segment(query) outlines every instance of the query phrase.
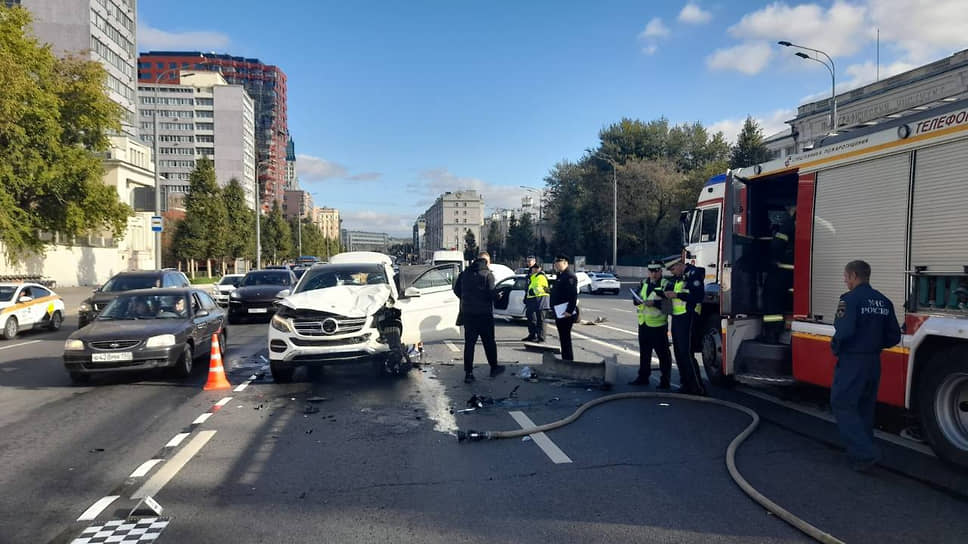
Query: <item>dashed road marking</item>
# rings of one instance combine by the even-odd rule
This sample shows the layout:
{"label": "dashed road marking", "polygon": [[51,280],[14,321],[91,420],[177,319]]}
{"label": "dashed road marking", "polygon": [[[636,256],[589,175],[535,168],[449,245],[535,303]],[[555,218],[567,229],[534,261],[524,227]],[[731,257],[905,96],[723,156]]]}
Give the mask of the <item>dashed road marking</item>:
{"label": "dashed road marking", "polygon": [[144,477],[154,466],[163,461],[163,459],[152,459],[145,462],[136,469],[128,478],[137,478]]}
{"label": "dashed road marking", "polygon": [[211,430],[202,431],[174,456],[169,460],[143,485],[130,496],[132,500],[144,498],[146,496],[155,496],[191,459],[214,435],[217,431]]}
{"label": "dashed road marking", "polygon": [[198,416],[192,423],[194,425],[201,424],[205,422],[206,420],[212,416],[212,412],[207,412]]}
{"label": "dashed road marking", "polygon": [[99,514],[112,503],[121,496],[116,495],[109,495],[101,498],[81,514],[77,519],[77,521],[90,521],[96,519]]}
{"label": "dashed road marking", "polygon": [[451,351],[456,352],[457,352],[461,351],[459,347],[449,340],[444,342],[444,343]]}
{"label": "dashed road marking", "polygon": [[258,378],[257,377],[256,375],[251,375],[246,381],[236,387],[233,391],[237,392],[241,392],[245,390],[251,382]]}
{"label": "dashed road marking", "polygon": [[0,347],[0,351],[24,346],[33,344],[41,342],[41,340],[31,340],[33,341],[22,342],[22,343],[6,346]]}
{"label": "dashed road marking", "polygon": [[232,397],[225,397],[217,402],[214,406],[221,407],[222,407],[232,400]]}
{"label": "dashed road marking", "polygon": [[[555,464],[573,463],[572,461],[544,432],[540,432],[530,435],[534,441],[551,460]],[[525,430],[537,427],[527,415],[520,411],[513,411],[508,414]]]}
{"label": "dashed road marking", "polygon": [[183,440],[189,436],[189,433],[177,433],[164,447],[177,447]]}

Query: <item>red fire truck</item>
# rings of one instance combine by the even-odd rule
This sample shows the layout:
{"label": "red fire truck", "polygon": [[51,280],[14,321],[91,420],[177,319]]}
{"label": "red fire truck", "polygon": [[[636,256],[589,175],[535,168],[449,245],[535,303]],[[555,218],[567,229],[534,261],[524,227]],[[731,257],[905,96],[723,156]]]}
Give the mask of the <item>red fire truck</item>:
{"label": "red fire truck", "polygon": [[[830,137],[813,149],[781,159],[733,171],[706,183],[697,209],[683,214],[685,241],[696,265],[706,267],[707,297],[703,309],[703,363],[708,376],[715,382],[780,385],[801,382],[830,388],[836,361],[829,347],[839,295],[846,291],[842,276],[845,263],[860,258],[872,265],[872,285],[892,300],[904,331],[901,343],[883,352],[878,402],[910,410],[919,419],[924,436],[941,458],[968,468],[968,227],[968,101],[963,101]],[[779,270],[769,245],[779,225],[793,214],[793,262]],[[777,278],[786,283],[778,291]]]}

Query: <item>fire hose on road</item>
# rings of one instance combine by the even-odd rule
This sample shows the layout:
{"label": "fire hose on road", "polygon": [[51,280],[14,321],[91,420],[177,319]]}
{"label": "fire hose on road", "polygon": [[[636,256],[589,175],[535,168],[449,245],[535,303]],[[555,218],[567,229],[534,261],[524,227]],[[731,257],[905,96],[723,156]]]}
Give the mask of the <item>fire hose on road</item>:
{"label": "fire hose on road", "polygon": [[774,502],[758,491],[744,478],[737,468],[735,458],[737,449],[758,427],[761,418],[756,412],[749,408],[735,403],[713,398],[661,392],[629,392],[604,396],[581,405],[575,412],[563,419],[531,428],[508,431],[458,431],[459,442],[515,438],[522,437],[541,432],[548,432],[572,423],[588,410],[596,406],[613,401],[632,399],[654,399],[659,398],[691,401],[722,406],[742,412],[751,418],[750,424],[729,443],[726,452],[726,466],[731,477],[744,493],[773,514],[815,540],[827,544],[844,544],[841,540],[810,524]]}

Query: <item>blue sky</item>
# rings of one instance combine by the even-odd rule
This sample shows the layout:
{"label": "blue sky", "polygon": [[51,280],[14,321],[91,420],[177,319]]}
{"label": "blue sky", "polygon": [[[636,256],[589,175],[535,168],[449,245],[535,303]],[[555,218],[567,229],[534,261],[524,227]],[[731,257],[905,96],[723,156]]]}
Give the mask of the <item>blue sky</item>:
{"label": "blue sky", "polygon": [[664,116],[674,123],[699,121],[733,138],[747,113],[759,119],[768,133],[781,129],[802,101],[830,93],[830,78],[823,66],[791,56],[794,51],[774,45],[780,38],[828,51],[836,61],[839,91],[874,80],[874,28],[880,28],[880,74],[884,78],[968,47],[964,32],[968,14],[959,0],[933,0],[926,8],[907,0],[865,0],[805,3],[746,1],[601,1],[537,0],[368,2],[219,0],[142,0],[139,4],[139,50],[203,50],[257,58],[284,69],[288,78],[289,129],[296,143],[301,184],[313,194],[315,205],[339,207],[346,227],[407,235],[414,219],[443,191],[475,187],[483,193],[488,207],[515,207],[526,192],[518,186],[541,186],[544,175],[559,159],[577,159],[585,149],[596,145],[598,129],[625,116],[648,120]]}

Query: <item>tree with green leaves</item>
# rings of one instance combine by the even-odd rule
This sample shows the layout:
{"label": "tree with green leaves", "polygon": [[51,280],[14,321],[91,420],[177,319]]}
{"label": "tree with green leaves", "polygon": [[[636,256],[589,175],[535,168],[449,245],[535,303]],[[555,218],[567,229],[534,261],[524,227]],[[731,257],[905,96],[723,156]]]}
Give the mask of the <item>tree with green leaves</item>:
{"label": "tree with green leaves", "polygon": [[499,225],[497,221],[491,221],[487,234],[486,250],[491,256],[492,260],[496,261],[503,256],[503,245],[504,245]]}
{"label": "tree with green leaves", "polygon": [[764,136],[761,128],[752,116],[748,116],[737,138],[736,144],[732,147],[729,164],[730,168],[740,168],[753,165],[767,161],[769,157],[769,152],[764,142]]}
{"label": "tree with green leaves", "polygon": [[299,224],[295,218],[290,221],[290,229],[292,233],[292,254],[297,257],[302,255],[323,256],[326,251],[326,241],[321,230],[309,219],[305,217],[301,219],[301,255],[299,255],[299,231],[297,227]]}
{"label": "tree with green leaves", "polygon": [[228,254],[227,250],[229,223],[226,202],[223,198],[222,191],[218,185],[213,162],[204,157],[196,162],[196,166],[189,176],[189,191],[185,198],[185,219],[179,227],[183,229],[182,236],[176,236],[176,242],[186,244],[186,250],[177,252],[188,259],[206,259],[208,275],[213,276],[212,259],[220,260]]}
{"label": "tree with green leaves", "polygon": [[41,44],[30,34],[31,16],[25,8],[0,6],[0,150],[0,237],[7,260],[17,262],[29,255],[43,254],[46,242],[41,237],[42,232],[64,234],[68,239],[107,230],[117,237],[125,231],[132,208],[119,200],[116,188],[103,184],[100,154],[109,148],[108,132],[119,129],[122,110],[104,92],[107,74],[99,63],[75,58],[56,59],[49,47]]}
{"label": "tree with green leaves", "polygon": [[507,259],[514,260],[519,259],[529,254],[534,252],[534,224],[529,213],[523,213],[519,222],[516,217],[512,216],[509,225],[507,237],[505,244],[505,255]]}
{"label": "tree with green leaves", "polygon": [[271,255],[271,262],[276,263],[280,262],[290,255],[293,250],[292,246],[291,229],[289,224],[283,215],[278,201],[274,200],[270,212],[266,217],[262,227],[262,242],[264,255]]}
{"label": "tree with green leaves", "polygon": [[226,207],[227,227],[225,241],[225,256],[232,261],[244,258],[255,259],[255,212],[248,207],[244,190],[236,178],[232,178],[223,190],[223,199]]}
{"label": "tree with green leaves", "polygon": [[480,252],[475,235],[471,229],[467,229],[464,238],[465,247],[464,252],[464,259],[467,261],[473,261]]}

